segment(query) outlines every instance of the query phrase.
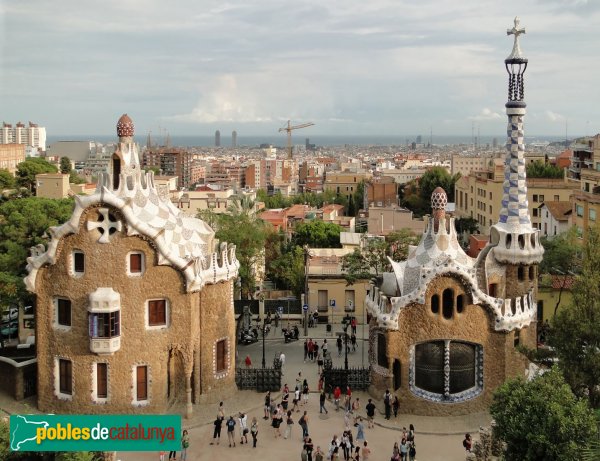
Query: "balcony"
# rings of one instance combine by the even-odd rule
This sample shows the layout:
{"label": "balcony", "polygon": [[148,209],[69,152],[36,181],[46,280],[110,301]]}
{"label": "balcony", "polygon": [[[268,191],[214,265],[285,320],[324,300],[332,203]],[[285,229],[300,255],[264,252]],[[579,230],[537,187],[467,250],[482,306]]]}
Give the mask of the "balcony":
{"label": "balcony", "polygon": [[107,338],[90,338],[89,346],[92,353],[101,354],[112,354],[120,349],[120,336],[115,337]]}

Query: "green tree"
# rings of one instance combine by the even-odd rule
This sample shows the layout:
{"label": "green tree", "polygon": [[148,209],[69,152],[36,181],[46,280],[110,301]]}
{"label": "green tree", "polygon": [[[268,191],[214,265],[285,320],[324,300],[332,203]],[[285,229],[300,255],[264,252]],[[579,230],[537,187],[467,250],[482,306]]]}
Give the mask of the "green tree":
{"label": "green tree", "polygon": [[600,408],[600,390],[597,385],[600,381],[600,230],[598,226],[589,229],[587,240],[583,247],[583,254],[580,273],[577,277],[572,291],[573,295],[573,300],[571,305],[560,310],[552,320],[548,342],[555,350],[559,360],[559,365],[566,379],[577,396],[587,396],[594,408]]}
{"label": "green tree", "polygon": [[386,254],[395,261],[402,261],[408,259],[409,247],[411,246],[418,245],[421,238],[412,231],[408,229],[401,229],[401,230],[393,232],[387,235],[385,240],[387,245],[387,249]]}
{"label": "green tree", "polygon": [[257,218],[256,214],[241,201],[229,208],[230,214],[214,214],[214,221],[215,236],[221,241],[236,244],[236,257],[240,263],[239,276],[241,281],[242,297],[250,297],[256,289],[256,280],[257,268],[264,264],[265,244],[270,228],[269,224]]}
{"label": "green tree", "polygon": [[14,301],[26,299],[30,295],[25,291],[22,278],[26,273],[26,260],[30,248],[41,243],[45,244],[49,241],[46,232],[49,227],[58,225],[68,220],[72,213],[74,203],[72,199],[23,198],[6,201],[0,205],[0,298],[4,298]]}
{"label": "green tree", "polygon": [[531,162],[526,165],[526,174],[528,178],[540,178],[557,179],[561,179],[564,177],[564,173],[563,169],[555,165],[549,163],[545,163],[539,160],[534,161],[536,162]]}
{"label": "green tree", "polygon": [[577,236],[577,228],[574,226],[567,231],[550,238],[542,238],[541,243],[544,248],[544,257],[539,267],[540,273],[550,274],[561,273],[576,272],[581,262],[579,257],[577,256],[581,248]]}
{"label": "green tree", "polygon": [[82,184],[86,182],[75,170],[72,170],[70,173],[69,182],[72,184]]}
{"label": "green tree", "polygon": [[329,223],[319,220],[315,220],[307,222],[302,222],[296,226],[292,240],[294,245],[302,247],[306,245],[313,248],[341,248],[340,237],[341,227],[333,223]]}
{"label": "green tree", "polygon": [[450,175],[446,169],[442,167],[437,166],[427,170],[419,180],[418,184],[420,197],[428,203],[428,211],[431,212],[430,202],[432,192],[438,187],[442,187],[445,191],[448,197],[449,202],[454,202],[455,183],[460,178],[460,174]]}
{"label": "green tree", "polygon": [[471,234],[475,234],[479,232],[478,226],[478,222],[475,218],[469,217],[464,217],[456,219],[455,224],[456,230],[459,235],[463,233]]}
{"label": "green tree", "polygon": [[35,177],[37,174],[48,173],[55,173],[59,171],[56,166],[51,164],[44,159],[40,158],[28,158],[24,161],[17,165],[17,170],[16,174],[17,180],[17,184],[30,190],[34,195],[36,190],[36,181]]}
{"label": "green tree", "polygon": [[304,252],[303,248],[292,244],[288,244],[279,255],[268,264],[267,271],[269,279],[275,281],[278,287],[291,290],[299,300],[301,294],[304,290],[305,273],[304,256]]}
{"label": "green tree", "polygon": [[357,282],[355,281],[369,279],[373,276],[368,265],[364,254],[360,249],[356,248],[352,253],[345,255],[342,259],[342,270],[344,274],[344,277],[348,285],[352,285]]}
{"label": "green tree", "polygon": [[348,212],[348,216],[358,216],[359,211],[363,208],[364,202],[365,184],[365,180],[358,182],[356,189],[352,198],[352,200],[354,207],[354,215]]}
{"label": "green tree", "polygon": [[72,167],[71,160],[66,156],[62,157],[61,156],[59,167],[60,173],[65,174],[70,174],[72,170]]}
{"label": "green tree", "polygon": [[14,177],[8,170],[4,169],[0,169],[0,192],[6,189],[10,189],[14,188],[15,184],[15,179]]}
{"label": "green tree", "polygon": [[506,459],[525,461],[575,461],[581,459],[581,450],[591,442],[597,431],[595,418],[586,401],[577,398],[566,383],[558,369],[554,368],[543,375],[539,376],[528,382],[520,378],[507,381],[496,390],[490,412],[495,421],[494,434],[506,443]]}

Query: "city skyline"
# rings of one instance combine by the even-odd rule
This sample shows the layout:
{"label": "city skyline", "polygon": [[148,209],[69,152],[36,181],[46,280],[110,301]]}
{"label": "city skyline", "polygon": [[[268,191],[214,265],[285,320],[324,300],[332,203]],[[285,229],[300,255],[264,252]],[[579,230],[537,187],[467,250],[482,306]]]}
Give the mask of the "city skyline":
{"label": "city skyline", "polygon": [[434,136],[453,134],[499,136],[504,132],[506,74],[503,64],[513,40],[505,34],[517,13],[528,33],[520,40],[524,55],[529,58],[527,99],[529,107],[527,134],[556,136],[593,135],[600,130],[600,121],[593,111],[600,98],[594,88],[596,69],[594,46],[599,38],[600,6],[584,0],[478,2],[470,1],[457,5],[435,0],[415,4],[380,0],[367,4],[332,1],[324,5],[305,0],[287,6],[262,0],[240,3],[186,2],[168,5],[161,2],[113,1],[82,7],[70,0],[51,5],[38,1],[0,5],[3,29],[0,77],[4,121],[11,123],[33,121],[47,127],[49,135],[82,135],[111,133],[114,128],[106,123],[125,111],[135,118],[139,134],[167,129],[171,135],[211,136],[218,129],[227,134],[234,130],[249,136],[272,134],[288,120],[317,123],[294,137],[298,144],[306,137],[348,134],[402,136],[413,132],[428,140],[431,129]]}

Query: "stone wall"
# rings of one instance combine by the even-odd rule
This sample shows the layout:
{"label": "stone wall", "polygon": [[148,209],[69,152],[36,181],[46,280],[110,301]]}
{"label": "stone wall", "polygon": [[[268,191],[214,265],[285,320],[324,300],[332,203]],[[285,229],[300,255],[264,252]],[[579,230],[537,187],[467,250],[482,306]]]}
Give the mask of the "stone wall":
{"label": "stone wall", "polygon": [[[107,244],[98,244],[99,230],[86,231],[86,220],[96,221],[99,215],[94,207],[83,212],[78,234],[67,235],[59,244],[55,264],[40,269],[37,278],[37,321],[36,338],[39,364],[38,385],[38,407],[43,411],[78,413],[162,413],[175,401],[185,402],[184,389],[189,388],[194,364],[194,351],[204,353],[213,347],[208,344],[216,336],[234,338],[233,309],[231,305],[231,282],[206,287],[202,290],[212,294],[202,302],[200,293],[186,293],[184,276],[171,266],[158,265],[157,253],[149,239],[126,235],[126,224],[117,210],[111,209],[111,213],[123,222],[123,231],[114,233]],[[119,350],[110,355],[99,355],[89,351],[88,314],[89,294],[100,287],[110,287],[121,296],[121,342]],[[73,363],[73,393],[70,400],[55,396],[56,357],[70,359]],[[147,328],[147,300],[159,298],[168,301],[168,326],[164,328]],[[95,403],[93,397],[94,385],[92,371],[96,362],[106,362],[108,366],[108,399],[106,403]],[[58,296],[70,298],[72,303],[72,325],[67,332],[55,327],[55,309],[53,299]],[[148,365],[148,400],[142,403],[134,403],[134,369],[136,365]],[[142,276],[132,276],[127,274],[127,254],[131,251],[141,251],[144,256],[144,271]],[[85,273],[74,277],[71,271],[71,252],[76,249],[85,253]],[[203,360],[197,374],[208,375],[213,367]],[[214,329],[207,327],[208,335],[203,332],[203,322],[223,324]],[[196,386],[200,391],[211,386]],[[200,344],[200,338],[206,338],[204,345]],[[215,320],[226,319],[224,323]]]}
{"label": "stone wall", "polygon": [[[401,364],[401,386],[396,392],[400,401],[401,412],[426,415],[457,415],[486,410],[491,402],[494,389],[505,381],[509,369],[512,375],[523,374],[525,368],[520,360],[521,355],[514,348],[511,342],[513,338],[512,334],[494,331],[494,318],[486,308],[471,303],[470,296],[459,281],[450,277],[441,277],[432,281],[427,292],[425,305],[412,305],[402,310],[398,319],[399,331],[388,331],[388,365],[391,372],[393,360],[398,359]],[[410,347],[418,343],[445,339],[455,340],[478,344],[483,347],[484,384],[481,393],[473,399],[458,403],[449,403],[433,402],[417,396],[409,389]],[[464,310],[459,314],[455,309],[451,319],[444,318],[442,314],[442,292],[447,288],[453,288],[455,296],[462,293],[465,297]],[[379,399],[391,381],[373,373],[372,378],[371,394]],[[430,301],[433,294],[440,295],[440,313],[434,314],[431,310]]]}

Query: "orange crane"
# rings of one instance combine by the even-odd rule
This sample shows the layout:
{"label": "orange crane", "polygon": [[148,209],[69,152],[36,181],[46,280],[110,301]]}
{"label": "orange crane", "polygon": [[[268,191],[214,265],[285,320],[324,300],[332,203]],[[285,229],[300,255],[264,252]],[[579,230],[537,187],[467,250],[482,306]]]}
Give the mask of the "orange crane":
{"label": "orange crane", "polygon": [[314,123],[310,122],[298,125],[292,126],[290,120],[288,120],[287,124],[288,125],[278,129],[279,132],[287,131],[287,140],[288,158],[292,160],[292,146],[291,131],[297,129],[303,128],[315,125]]}

